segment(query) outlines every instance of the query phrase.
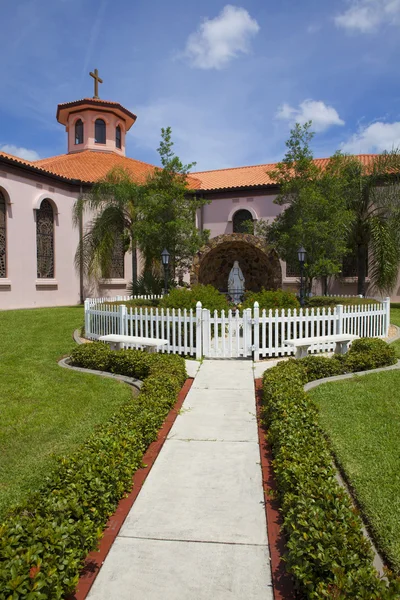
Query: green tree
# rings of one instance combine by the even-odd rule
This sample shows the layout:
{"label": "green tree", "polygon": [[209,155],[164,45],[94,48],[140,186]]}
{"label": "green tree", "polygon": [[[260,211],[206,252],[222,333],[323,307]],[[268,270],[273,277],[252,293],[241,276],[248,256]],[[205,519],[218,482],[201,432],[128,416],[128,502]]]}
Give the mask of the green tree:
{"label": "green tree", "polygon": [[207,202],[192,191],[189,171],[196,163],[184,165],[174,153],[170,127],[161,130],[161,142],[158,150],[163,168],[155,170],[149,177],[145,186],[145,193],[141,199],[141,204],[135,230],[136,240],[143,253],[146,272],[159,263],[161,252],[165,247],[169,252],[171,257],[170,262],[170,272],[172,276],[180,279],[191,264],[195,253],[208,239],[209,234],[207,230],[200,232],[196,226],[196,212]]}
{"label": "green tree", "polygon": [[353,215],[352,227],[349,234],[348,245],[357,258],[358,294],[366,295],[367,261],[369,265],[368,274],[373,287],[385,292],[390,292],[396,283],[400,262],[400,149],[395,149],[376,156],[366,163],[361,161],[356,157],[339,154],[331,159],[330,170],[340,180],[345,191],[347,207]]}
{"label": "green tree", "polygon": [[313,135],[310,122],[304,125],[296,124],[286,145],[287,151],[284,158],[270,175],[279,184],[279,194],[275,202],[285,208],[270,225],[262,225],[268,241],[277,251],[280,257],[292,266],[298,263],[297,252],[302,245],[308,251],[304,270],[307,283],[310,288],[313,278],[322,278],[326,293],[328,277],[340,273],[342,266],[342,259],[347,250],[347,244],[352,218],[352,214],[346,204],[346,197],[343,189],[344,183],[331,169],[318,166],[314,161],[310,145]]}
{"label": "green tree", "polygon": [[130,250],[132,254],[132,273],[135,281],[137,277],[137,244],[135,227],[138,209],[145,194],[145,189],[133,181],[130,173],[121,167],[115,167],[102,179],[95,183],[89,193],[80,197],[76,202],[73,211],[73,218],[75,225],[79,226],[85,213],[93,218],[88,224],[76,251],[75,260],[76,266],[82,268],[88,277],[110,277],[113,256],[116,248],[121,248],[125,252]]}
{"label": "green tree", "polygon": [[119,167],[114,168],[101,180],[94,185],[89,193],[79,198],[75,204],[73,214],[75,224],[79,226],[85,213],[92,217],[85,231],[76,253],[75,260],[77,266],[81,265],[88,276],[109,278],[115,249],[122,245],[124,252],[130,250],[132,254],[132,264],[133,284],[138,281],[137,247],[141,252],[144,263],[144,270],[149,279],[150,272],[159,272],[160,256],[163,249],[167,248],[171,256],[170,273],[174,276],[182,277],[184,272],[190,265],[194,254],[208,239],[208,231],[199,232],[195,223],[196,211],[206,202],[191,190],[188,174],[194,163],[185,166],[172,151],[171,128],[162,129],[162,140],[158,150],[163,168],[155,168],[145,184],[139,185],[133,181],[131,173]]}

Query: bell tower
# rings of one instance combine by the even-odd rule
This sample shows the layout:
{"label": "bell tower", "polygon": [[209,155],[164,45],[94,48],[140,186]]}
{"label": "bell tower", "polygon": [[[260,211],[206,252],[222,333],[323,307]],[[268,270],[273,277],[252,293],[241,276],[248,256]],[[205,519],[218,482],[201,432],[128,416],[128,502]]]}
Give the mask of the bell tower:
{"label": "bell tower", "polygon": [[68,137],[68,154],[88,150],[103,152],[114,152],[119,155],[125,156],[125,142],[126,134],[135,122],[137,117],[117,102],[100,99],[98,86],[104,82],[99,76],[96,68],[90,75],[94,81],[94,97],[60,104],[57,109],[57,121],[65,126]]}

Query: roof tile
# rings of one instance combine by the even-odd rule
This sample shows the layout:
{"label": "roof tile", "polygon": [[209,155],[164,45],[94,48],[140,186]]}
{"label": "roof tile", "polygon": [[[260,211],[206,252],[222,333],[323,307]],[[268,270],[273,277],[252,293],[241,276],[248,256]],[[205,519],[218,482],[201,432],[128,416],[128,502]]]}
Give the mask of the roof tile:
{"label": "roof tile", "polygon": [[[275,169],[278,163],[265,164],[224,169],[191,173],[191,175],[201,182],[200,190],[216,190],[263,186],[268,185],[274,185],[275,181],[270,177],[269,173]],[[366,165],[370,163],[375,155],[371,154],[357,155],[362,163]],[[324,166],[329,162],[330,158],[322,158],[320,159],[315,159],[315,163],[320,166]]]}
{"label": "roof tile", "polygon": [[135,181],[139,183],[143,183],[156,167],[147,163],[110,152],[101,152],[93,150],[86,150],[81,152],[61,155],[35,161],[34,165],[43,168],[47,171],[67,178],[79,180],[85,183],[93,183],[104,177],[113,167],[119,166],[124,168],[131,173]]}
{"label": "roof tile", "polygon": [[[0,156],[19,164],[28,166],[44,173],[57,175],[66,179],[77,180],[86,183],[93,183],[104,177],[111,168],[118,166],[123,167],[132,174],[134,180],[139,183],[145,182],[147,178],[157,167],[147,163],[111,152],[101,152],[93,150],[87,150],[80,152],[60,155],[32,162],[0,151]],[[274,181],[270,176],[270,172],[276,168],[276,163],[266,164],[190,173],[189,188],[206,191],[236,189],[252,187],[274,185]],[[366,165],[371,163],[375,155],[371,154],[358,155],[359,160]],[[329,158],[323,158],[314,160],[320,167],[328,164]]]}

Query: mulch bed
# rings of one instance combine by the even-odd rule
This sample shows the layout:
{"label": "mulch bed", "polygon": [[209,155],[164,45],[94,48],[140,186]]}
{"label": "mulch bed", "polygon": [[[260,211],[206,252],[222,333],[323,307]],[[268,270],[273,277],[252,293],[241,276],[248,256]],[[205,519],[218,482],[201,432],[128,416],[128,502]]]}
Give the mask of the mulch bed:
{"label": "mulch bed", "polygon": [[292,577],[286,571],[282,557],[285,552],[285,541],[284,536],[281,530],[282,522],[282,518],[279,509],[279,504],[276,498],[276,483],[273,472],[272,463],[273,459],[271,449],[265,438],[266,432],[262,424],[261,418],[262,396],[262,379],[255,379],[256,406],[260,452],[263,485],[266,515],[271,562],[272,578],[274,594],[274,600],[295,600],[298,596],[295,591]]}

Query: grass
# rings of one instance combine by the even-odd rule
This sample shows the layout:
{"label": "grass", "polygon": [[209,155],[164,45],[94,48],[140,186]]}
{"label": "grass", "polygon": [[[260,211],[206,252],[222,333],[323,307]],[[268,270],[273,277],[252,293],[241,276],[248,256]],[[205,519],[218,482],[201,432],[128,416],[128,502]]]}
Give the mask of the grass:
{"label": "grass", "polygon": [[131,397],[131,390],[121,383],[96,376],[77,373],[58,366],[57,359],[67,355],[74,346],[72,332],[83,323],[83,307],[72,307],[9,311],[0,311],[0,333],[1,337],[0,356],[0,518],[11,504],[22,500],[30,489],[35,489],[43,482],[53,463],[53,455],[68,453],[87,438],[97,425],[103,423],[115,412],[117,408]]}
{"label": "grass", "polygon": [[[391,317],[390,319],[391,323],[400,327],[400,308],[391,308]],[[400,359],[400,340],[395,341],[397,342],[393,342],[393,346],[395,349],[398,358]]]}
{"label": "grass", "polygon": [[329,438],[336,458],[353,490],[358,503],[368,523],[376,544],[396,573],[400,575],[400,475],[399,450],[400,428],[400,370],[363,376],[340,382],[322,385],[309,392],[320,408],[320,421]]}

